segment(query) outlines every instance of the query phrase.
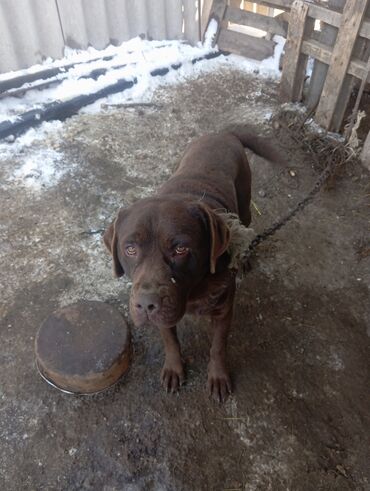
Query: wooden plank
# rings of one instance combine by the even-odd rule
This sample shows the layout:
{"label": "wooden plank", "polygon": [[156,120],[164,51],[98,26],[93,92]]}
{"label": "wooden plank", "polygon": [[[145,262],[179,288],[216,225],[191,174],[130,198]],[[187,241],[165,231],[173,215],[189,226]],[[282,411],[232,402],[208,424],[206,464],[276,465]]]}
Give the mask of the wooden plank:
{"label": "wooden plank", "polygon": [[251,12],[245,11],[234,7],[228,6],[225,13],[225,19],[231,22],[244,25],[253,27],[268,32],[286,37],[287,33],[287,28],[276,18],[258,14]]}
{"label": "wooden plank", "polygon": [[[329,9],[331,8],[323,7],[318,5],[310,4],[309,6],[308,15],[313,18],[317,19],[330,25],[339,28],[341,21],[341,16],[342,16],[341,12],[334,10]],[[334,3],[329,1],[329,7],[335,7]],[[340,3],[344,4],[345,0]]]}
{"label": "wooden plank", "polygon": [[219,36],[218,45],[221,50],[228,51],[239,55],[258,60],[262,60],[273,55],[275,43],[271,41],[261,38],[257,38],[249,35],[226,29],[222,29]]}
{"label": "wooden plank", "polygon": [[359,35],[367,39],[370,39],[370,21],[366,20],[365,20],[362,25],[360,29]]}
{"label": "wooden plank", "polygon": [[347,0],[342,17],[342,21],[334,47],[331,61],[316,113],[316,119],[319,124],[329,130],[331,127],[333,117],[345,76],[349,66],[352,53],[355,43],[367,6],[367,0]]}
{"label": "wooden plank", "polygon": [[[351,99],[351,95],[353,91],[358,83],[358,80],[352,76],[347,74],[344,79],[343,85],[339,96],[338,101],[332,120],[332,131],[340,131],[347,107]],[[352,53],[352,59],[356,59],[356,57],[361,64],[361,60],[367,61],[370,55],[370,43],[364,37],[358,37]],[[365,14],[365,18],[370,16],[370,2],[368,2],[368,6]],[[366,75],[362,74],[361,78],[366,78]],[[363,27],[364,22],[362,24]]]}
{"label": "wooden plank", "polygon": [[[340,13],[323,6],[312,4],[308,4],[309,8],[309,12],[308,13],[309,17],[320,20],[335,27],[339,27],[341,22],[341,15]],[[283,10],[290,11],[293,0],[257,0],[254,2],[260,4],[267,5],[274,8],[279,8]],[[370,20],[365,20],[360,30],[359,36],[370,39]]]}
{"label": "wooden plank", "polygon": [[[331,61],[332,54],[332,50],[322,43],[312,40],[308,40],[302,42],[302,53],[314,58],[327,65],[329,65]],[[361,80],[363,79],[366,73],[366,63],[360,60],[355,59],[350,62],[347,73]],[[370,83],[370,77],[366,80]]]}
{"label": "wooden plank", "polygon": [[261,15],[268,15],[269,11],[269,7],[261,5],[257,5],[256,9],[256,13],[260,14]]}
{"label": "wooden plank", "polygon": [[302,59],[301,48],[304,34],[308,10],[308,6],[299,0],[294,0],[290,14],[290,21],[288,31],[288,35],[286,44],[280,88],[280,98],[284,101],[295,101],[300,100],[303,85],[302,64]]}
{"label": "wooden plank", "polygon": [[[339,12],[326,7],[321,6],[312,4],[309,4],[308,16],[326,23],[331,25],[331,26],[339,28],[341,21],[342,14]],[[365,19],[361,27],[359,32],[359,36],[370,40],[370,21]],[[329,2],[329,7],[332,2]]]}
{"label": "wooden plank", "polygon": [[351,134],[356,120],[358,115],[360,103],[366,84],[366,80],[370,75],[370,56],[366,65],[366,73],[364,77],[361,82],[356,98],[355,104],[353,108],[348,127],[346,129],[345,134],[345,138],[347,142],[351,137]]}
{"label": "wooden plank", "polygon": [[[314,64],[309,86],[308,93],[305,103],[309,111],[311,111],[317,107],[323,88],[326,78],[328,70],[328,65],[317,60]],[[338,11],[331,10],[327,10],[329,13],[334,14],[334,18],[330,17],[325,20],[318,38],[319,42],[324,44],[329,47],[333,46],[337,37],[338,31],[338,27],[335,27],[330,23],[334,20],[340,24],[341,18],[341,12],[347,0],[329,0],[329,7],[336,9]],[[310,7],[309,9],[309,16],[310,14]],[[320,9],[321,11],[326,9]]]}
{"label": "wooden plank", "polygon": [[319,61],[328,65],[330,64],[332,53],[332,48],[328,48],[327,45],[315,40],[304,40],[302,43],[301,51],[308,56],[314,58]]}
{"label": "wooden plank", "polygon": [[[330,47],[334,45],[341,20],[341,13],[337,11],[331,10],[314,5],[309,5],[309,14],[331,24],[329,25],[325,23],[320,34],[320,40]],[[311,110],[317,105],[320,97],[328,70],[328,66],[317,60],[314,65],[314,69],[311,78],[306,105]],[[343,84],[339,97],[341,102],[337,105],[333,116],[332,127],[333,131],[339,131],[353,89],[357,82],[351,75],[346,75]],[[363,52],[364,44],[366,43],[365,39],[370,32],[370,25],[369,21],[364,21],[361,26],[359,35],[363,37],[359,38],[354,48],[353,55],[365,59],[367,54]],[[345,0],[329,0],[328,4],[329,8],[342,11],[345,4]],[[364,67],[360,61],[360,66],[350,64],[349,71],[353,68],[356,78],[363,78],[363,71]],[[368,17],[370,14],[370,3],[368,9]],[[325,16],[325,12],[329,13],[329,16]]]}
{"label": "wooden plank", "polygon": [[[366,63],[360,60],[352,60],[350,63],[348,73],[349,74],[361,80],[363,79],[366,74]],[[369,75],[366,82],[370,83],[370,76]]]}
{"label": "wooden plank", "polygon": [[254,0],[254,3],[265,5],[269,7],[276,8],[289,11],[291,8],[294,0]]}
{"label": "wooden plank", "polygon": [[10,135],[19,136],[32,127],[36,127],[45,121],[58,120],[62,121],[76,114],[83,107],[91,104],[99,99],[104,98],[111,94],[120,93],[127,89],[131,88],[138,82],[135,80],[117,79],[115,82],[100,89],[96,92],[88,93],[83,94],[64,101],[60,101],[45,103],[42,107],[24,112],[15,121],[4,121],[0,123],[0,140]]}
{"label": "wooden plank", "polygon": [[248,1],[244,1],[244,10],[254,12],[253,7],[253,3]]}
{"label": "wooden plank", "polygon": [[[224,17],[225,12],[227,5],[227,0],[213,0],[207,24],[205,31],[206,33],[208,26],[212,19],[216,20],[217,24],[217,30],[214,37],[212,41],[212,46],[215,46],[218,42],[218,40]],[[203,39],[204,41],[204,34]]]}

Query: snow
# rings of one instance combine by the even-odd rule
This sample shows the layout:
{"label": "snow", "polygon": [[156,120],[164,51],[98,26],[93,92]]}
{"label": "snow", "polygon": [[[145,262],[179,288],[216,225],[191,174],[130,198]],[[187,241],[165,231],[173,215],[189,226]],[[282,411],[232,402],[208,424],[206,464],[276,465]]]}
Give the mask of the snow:
{"label": "snow", "polygon": [[[46,88],[29,90],[22,95],[3,97],[0,101],[0,121],[15,121],[22,113],[35,109],[41,109],[45,104],[55,101],[66,101],[82,94],[94,93],[122,79],[137,81],[131,89],[109,96],[81,109],[85,113],[96,113],[102,111],[101,104],[121,104],[127,102],[149,102],[156,88],[176,84],[222,68],[235,68],[264,77],[277,79],[280,75],[279,68],[279,60],[284,47],[285,39],[279,36],[273,37],[276,44],[274,56],[260,62],[235,55],[221,56],[208,60],[191,61],[219,51],[212,44],[218,25],[216,19],[211,19],[205,37],[205,42],[194,46],[182,41],[149,41],[136,37],[117,47],[111,46],[101,51],[90,48],[86,51],[66,49],[64,59],[55,61],[48,59],[41,65],[36,65],[27,69],[0,75],[0,81],[8,80],[21,75],[30,74],[48,68],[60,67],[72,63],[79,63],[68,71],[64,71],[51,79],[56,83]],[[53,149],[33,147],[35,142],[40,142],[51,134],[55,135],[64,125],[59,121],[53,121],[29,130],[12,143],[10,138],[0,143],[0,161],[12,156],[22,162],[6,180],[37,191],[56,184],[64,173],[58,166],[62,156]],[[98,69],[106,69],[106,73],[99,76],[96,80],[87,77],[91,71]],[[152,76],[151,72],[155,69],[169,67],[169,72],[163,76]],[[21,88],[32,87],[41,82],[37,81],[25,85]],[[171,65],[180,65],[180,69],[174,69]],[[109,60],[102,60],[107,56],[113,57]]]}
{"label": "snow", "polygon": [[[21,97],[7,97],[0,100],[0,121],[10,120],[14,121],[21,113],[32,109],[41,108],[46,103],[54,101],[65,101],[82,94],[92,93],[110,85],[120,79],[132,80],[137,77],[138,82],[134,88],[121,94],[115,99],[121,102],[128,99],[133,100],[143,97],[147,100],[158,85],[174,84],[205,71],[214,70],[221,66],[233,66],[249,72],[258,72],[261,76],[275,78],[279,76],[279,59],[282,52],[285,40],[277,35],[274,39],[277,43],[274,56],[260,62],[240,57],[236,55],[220,56],[212,60],[207,60],[192,64],[191,60],[216,51],[211,45],[217,29],[217,21],[212,19],[206,34],[204,44],[199,43],[196,47],[180,41],[147,41],[138,37],[124,43],[118,47],[111,46],[101,51],[90,49],[85,52],[67,50],[66,59],[52,62],[48,60],[43,66],[38,65],[22,71],[4,75],[0,75],[0,80],[12,78],[19,74],[34,73],[42,68],[59,67],[67,63],[93,60],[99,57],[100,59],[87,63],[80,63],[68,71],[55,76],[53,80],[60,83],[41,90],[29,90]],[[176,70],[172,69],[165,77],[152,77],[149,73],[156,69],[182,63],[181,69]],[[91,71],[98,69],[107,69],[107,73],[100,76],[95,80],[91,78],[80,78],[87,76]],[[101,60],[106,56],[112,56],[112,60]],[[30,87],[37,82],[33,82],[23,87]]]}
{"label": "snow", "polygon": [[259,70],[262,75],[267,76],[271,74],[276,74],[274,75],[280,74],[279,67],[280,59],[284,49],[286,39],[278,35],[274,35],[273,39],[276,43],[273,56],[261,61]]}
{"label": "snow", "polygon": [[56,185],[57,183],[64,173],[64,170],[58,168],[58,164],[62,159],[62,154],[52,149],[45,149],[45,148],[26,157],[22,165],[16,169],[9,180],[13,180],[26,187],[33,188],[33,190],[37,191],[50,186]]}
{"label": "snow", "polygon": [[210,48],[211,48],[218,29],[218,22],[213,17],[209,22],[207,29],[204,36],[204,46]]}
{"label": "snow", "polygon": [[[45,122],[36,128],[32,128],[18,138],[12,143],[0,143],[0,165],[4,173],[4,179],[0,186],[4,188],[15,184],[37,193],[51,186],[55,186],[64,174],[71,169],[71,165],[67,168],[63,168],[63,154],[45,144],[45,140],[52,134],[56,142],[58,139],[58,132],[63,128],[63,123],[59,121]],[[12,167],[9,166],[8,159],[12,159]]]}

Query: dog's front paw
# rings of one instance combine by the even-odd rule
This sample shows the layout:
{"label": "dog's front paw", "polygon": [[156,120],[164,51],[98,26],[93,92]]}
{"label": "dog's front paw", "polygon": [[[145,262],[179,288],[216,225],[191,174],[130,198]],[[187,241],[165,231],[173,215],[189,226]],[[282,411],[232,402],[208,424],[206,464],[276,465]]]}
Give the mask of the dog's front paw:
{"label": "dog's front paw", "polygon": [[215,401],[220,402],[224,402],[232,391],[232,387],[230,378],[226,368],[223,363],[217,362],[211,360],[208,367],[208,376],[207,387],[208,393]]}
{"label": "dog's front paw", "polygon": [[164,365],[161,372],[161,381],[162,385],[167,392],[176,392],[183,383],[185,379],[184,374],[184,370],[183,365],[180,359],[166,359]]}

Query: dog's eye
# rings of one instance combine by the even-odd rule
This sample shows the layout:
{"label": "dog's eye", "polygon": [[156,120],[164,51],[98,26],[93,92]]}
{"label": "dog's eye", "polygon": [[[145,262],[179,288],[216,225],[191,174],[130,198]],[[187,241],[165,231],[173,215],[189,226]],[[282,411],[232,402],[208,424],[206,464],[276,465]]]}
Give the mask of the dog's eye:
{"label": "dog's eye", "polygon": [[136,248],[134,246],[130,245],[125,248],[125,252],[127,256],[135,256],[137,252]]}
{"label": "dog's eye", "polygon": [[177,246],[176,246],[175,250],[175,254],[180,256],[185,255],[189,252],[189,248],[184,246],[179,246],[181,245]]}

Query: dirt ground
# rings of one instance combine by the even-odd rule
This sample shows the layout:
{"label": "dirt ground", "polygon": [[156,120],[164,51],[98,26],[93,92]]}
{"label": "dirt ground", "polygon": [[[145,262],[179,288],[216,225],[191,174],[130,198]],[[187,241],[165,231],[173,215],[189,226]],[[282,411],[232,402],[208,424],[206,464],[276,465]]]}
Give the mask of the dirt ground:
{"label": "dirt ground", "polygon": [[[102,244],[100,231],[109,223],[118,207],[150,194],[175,168],[187,144],[197,135],[218,130],[230,123],[254,122],[262,131],[270,126],[268,119],[279,107],[276,82],[260,80],[241,72],[224,70],[155,93],[156,106],[130,109],[119,108],[74,117],[61,126],[60,130],[15,153],[3,152],[0,171],[1,256],[0,443],[0,489],[9,491],[32,490],[176,491],[225,490],[265,491],[370,490],[370,457],[369,338],[370,334],[369,175],[362,168],[352,170],[331,189],[322,192],[310,206],[261,247],[252,262],[253,269],[239,283],[232,334],[229,345],[229,361],[235,392],[223,406],[210,401],[205,392],[209,343],[205,318],[185,318],[179,328],[188,381],[177,396],[163,393],[158,379],[164,355],[157,330],[132,328],[134,355],[129,373],[114,387],[96,396],[68,396],[47,385],[35,370],[33,344],[39,324],[56,308],[79,299],[97,299],[116,305],[126,318],[129,281],[112,279],[111,261]],[[259,232],[289,210],[309,190],[317,176],[308,160],[293,150],[289,169],[253,157],[253,228]],[[56,179],[37,184],[37,174],[13,178],[26,159],[51,158],[55,158]]]}

